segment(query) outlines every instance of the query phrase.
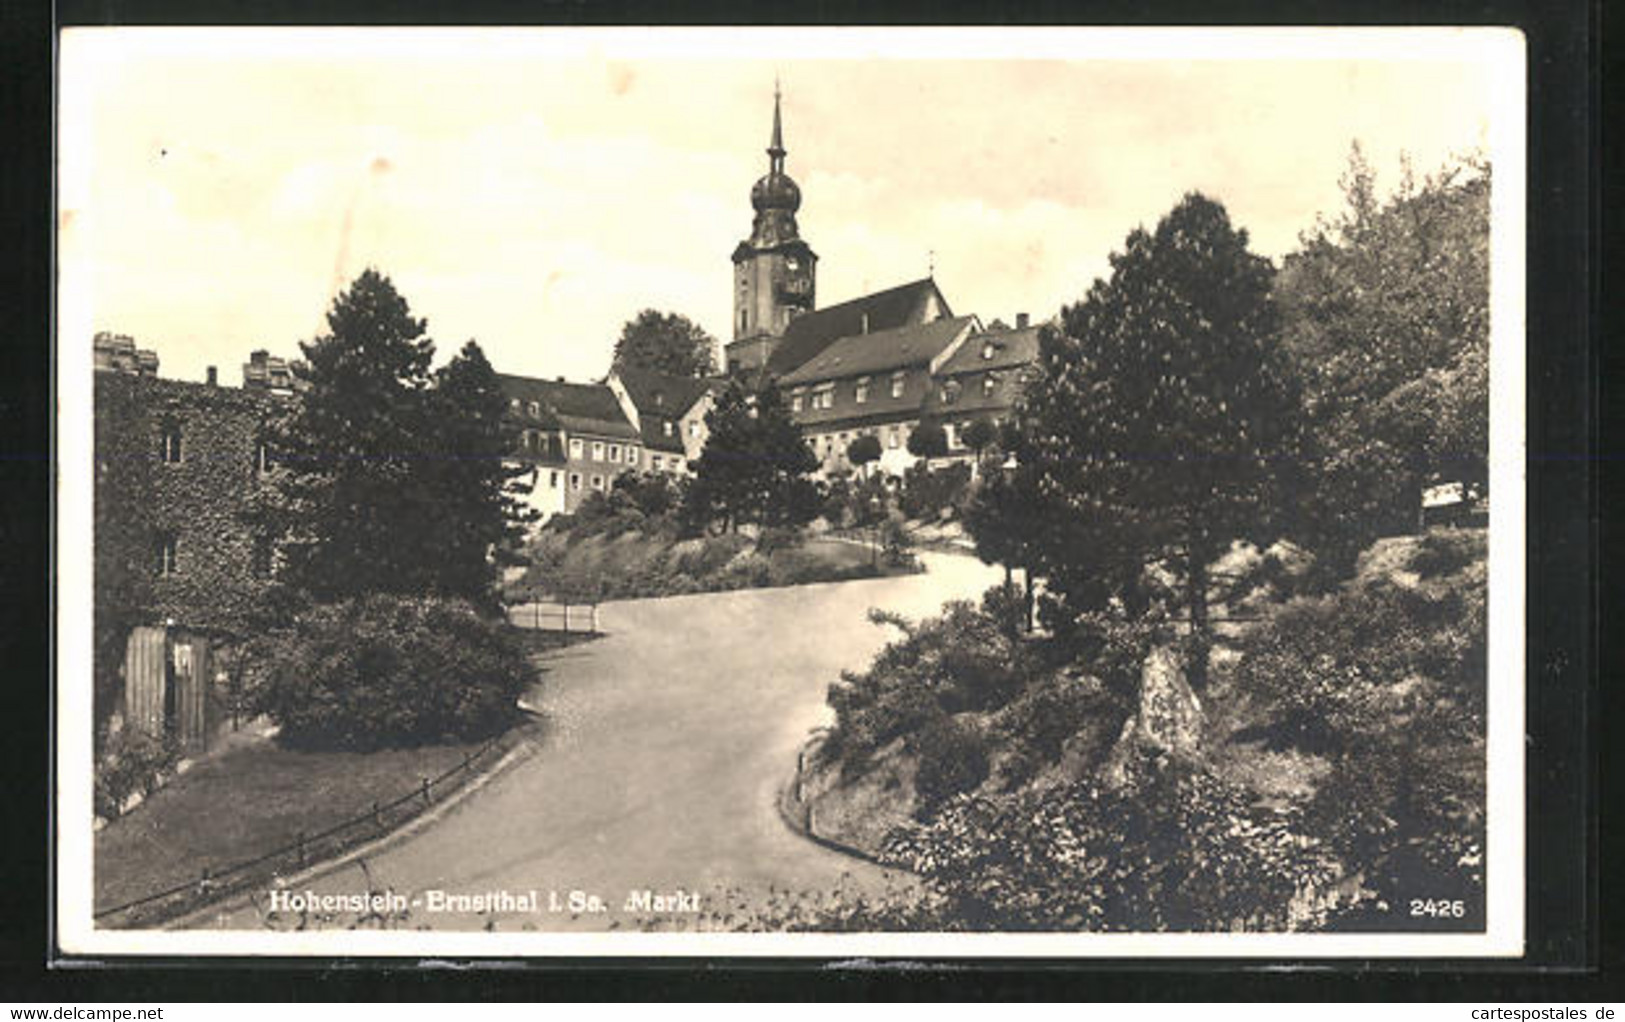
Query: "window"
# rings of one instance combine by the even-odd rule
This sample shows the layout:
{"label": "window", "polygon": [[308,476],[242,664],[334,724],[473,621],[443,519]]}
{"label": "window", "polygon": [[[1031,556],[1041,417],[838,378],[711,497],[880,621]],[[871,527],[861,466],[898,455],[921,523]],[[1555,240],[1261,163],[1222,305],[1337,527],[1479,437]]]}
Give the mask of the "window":
{"label": "window", "polygon": [[604,487],[604,477],[599,474],[594,474],[592,477],[592,487],[596,490],[602,490]]}
{"label": "window", "polygon": [[522,403],[519,398],[512,398],[510,401],[510,408],[513,413],[518,414],[521,408]]}
{"label": "window", "polygon": [[156,537],[154,548],[156,573],[161,576],[170,576],[178,573],[178,548],[177,537],[172,533],[161,533]]}
{"label": "window", "polygon": [[904,389],[905,374],[900,371],[893,374],[891,378],[891,397],[896,398],[902,397]]}
{"label": "window", "polygon": [[667,420],[662,423],[664,435],[669,438],[674,436],[675,432],[675,425],[671,420]]}
{"label": "window", "polygon": [[583,441],[579,438],[572,438],[569,443],[570,457],[573,459],[580,459],[583,455]]}
{"label": "window", "polygon": [[549,487],[552,489],[557,489],[559,484],[559,472],[556,470],[551,470],[549,477]]}
{"label": "window", "polygon": [[160,448],[161,460],[167,463],[179,463],[182,459],[182,444],[181,431],[179,425],[173,422],[165,422],[160,440]]}
{"label": "window", "polygon": [[942,387],[940,393],[940,401],[945,404],[950,404],[956,402],[961,390],[961,385],[956,381],[951,380]]}
{"label": "window", "polygon": [[982,384],[982,392],[984,397],[990,397],[994,394],[997,384],[997,380],[993,373],[989,373],[984,376]]}
{"label": "window", "polygon": [[639,463],[640,459],[640,450],[635,447],[628,447],[626,453],[626,463],[630,466],[636,467]]}
{"label": "window", "polygon": [[608,447],[608,459],[610,462],[619,463],[621,459],[621,449],[619,445],[611,443]]}
{"label": "window", "polygon": [[692,420],[689,424],[689,437],[698,437],[700,430],[700,422],[697,420]]}
{"label": "window", "polygon": [[540,406],[538,402],[532,401],[528,405],[529,415],[533,418],[540,418]]}
{"label": "window", "polygon": [[859,404],[866,403],[868,398],[870,379],[869,377],[862,377],[857,380],[855,388],[855,401]]}
{"label": "window", "polygon": [[592,445],[592,456],[593,460],[600,461],[604,460],[605,456],[604,447],[604,443],[600,441],[594,441]]}
{"label": "window", "polygon": [[900,444],[900,432],[898,426],[891,426],[888,432],[888,447],[894,450],[899,448]]}
{"label": "window", "polygon": [[794,413],[800,413],[803,409],[804,396],[800,391],[792,392],[791,401],[791,411]]}
{"label": "window", "polygon": [[652,455],[652,467],[656,470],[661,470],[663,467],[663,458],[659,455]]}
{"label": "window", "polygon": [[570,487],[571,490],[579,491],[581,488],[581,474],[576,472],[572,472],[569,477]]}
{"label": "window", "polygon": [[981,358],[984,360],[991,360],[996,350],[995,345],[990,341],[985,342],[981,350]]}

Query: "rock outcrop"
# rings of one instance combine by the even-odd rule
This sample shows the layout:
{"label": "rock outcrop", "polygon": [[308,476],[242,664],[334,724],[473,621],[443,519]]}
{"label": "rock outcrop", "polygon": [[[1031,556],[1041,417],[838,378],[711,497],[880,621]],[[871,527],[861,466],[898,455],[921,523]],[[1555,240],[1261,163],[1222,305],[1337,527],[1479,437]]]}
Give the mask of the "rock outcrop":
{"label": "rock outcrop", "polygon": [[1192,758],[1200,754],[1205,727],[1205,716],[1199,699],[1188,683],[1178,656],[1165,645],[1152,648],[1142,667],[1138,709],[1125,723],[1122,731],[1102,770],[1102,777],[1108,785],[1120,785],[1126,780],[1130,766],[1136,759],[1165,757]]}

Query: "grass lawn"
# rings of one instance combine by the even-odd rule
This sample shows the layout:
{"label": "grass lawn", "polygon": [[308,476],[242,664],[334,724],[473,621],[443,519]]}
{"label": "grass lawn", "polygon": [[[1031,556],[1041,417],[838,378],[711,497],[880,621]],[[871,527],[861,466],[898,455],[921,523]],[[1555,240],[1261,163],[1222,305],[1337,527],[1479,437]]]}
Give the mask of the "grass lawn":
{"label": "grass lawn", "polygon": [[[418,790],[422,778],[437,778],[479,750],[485,742],[386,750],[369,753],[292,751],[267,742],[233,749],[202,761],[151,796],[127,816],[112,821],[95,836],[94,903],[98,912],[198,878],[205,867],[218,871],[292,843],[301,831],[313,836],[369,811],[375,801],[384,805]],[[369,820],[311,848],[311,861],[375,837],[422,810],[424,801],[414,798],[374,826]],[[501,739],[467,770],[434,787],[432,797],[438,802],[471,776],[493,764],[532,729],[523,723]],[[298,868],[296,856],[287,855],[244,872],[243,877],[261,877]],[[158,903],[156,915],[170,914],[202,900],[177,896],[184,904]],[[151,923],[155,915],[145,914],[140,921]],[[136,920],[105,920],[113,925]]]}

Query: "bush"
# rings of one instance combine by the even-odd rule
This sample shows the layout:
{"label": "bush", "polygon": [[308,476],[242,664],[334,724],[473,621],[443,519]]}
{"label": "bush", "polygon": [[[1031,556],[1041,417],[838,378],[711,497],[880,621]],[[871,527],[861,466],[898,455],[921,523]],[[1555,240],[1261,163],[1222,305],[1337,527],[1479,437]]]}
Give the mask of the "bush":
{"label": "bush", "polygon": [[936,716],[910,738],[911,749],[919,758],[914,788],[920,799],[922,816],[927,815],[948,798],[974,789],[989,776],[988,742],[975,726],[952,717]]}
{"label": "bush", "polygon": [[803,538],[802,529],[785,526],[770,526],[762,529],[756,541],[756,551],[764,556],[795,549],[801,545]]}
{"label": "bush", "polygon": [[1058,672],[1039,677],[998,716],[997,727],[1039,764],[1052,764],[1059,761],[1064,746],[1079,735],[1089,735],[1089,755],[1092,760],[1103,758],[1119,734],[1133,707],[1133,703],[1111,692],[1096,679]]}
{"label": "bush", "polygon": [[178,740],[172,735],[157,737],[127,726],[105,737],[102,746],[102,754],[96,764],[93,791],[94,813],[108,820],[120,816],[125,802],[134,794],[150,794],[156,787],[160,777],[172,769],[182,756]]}
{"label": "bush", "polygon": [[1485,581],[1482,543],[1466,535],[1444,535],[1420,541],[1408,566],[1431,578],[1411,587],[1377,572],[1330,596],[1291,602],[1250,634],[1236,672],[1237,685],[1250,697],[1266,731],[1277,744],[1320,753],[1332,764],[1308,807],[1310,821],[1354,872],[1362,873],[1386,924],[1393,920],[1389,910],[1424,887],[1432,898],[1464,898],[1471,908],[1465,927],[1481,924],[1483,884],[1486,663]]}
{"label": "bush", "polygon": [[1257,808],[1250,793],[1191,764],[1170,762],[1162,766],[1135,765],[1124,785],[1112,789],[1091,781],[1004,796],[960,796],[946,803],[929,824],[899,829],[888,838],[884,858],[919,873],[954,904],[969,928],[1007,930],[1205,931],[1239,929],[1271,931],[1314,928],[1321,922],[1314,895],[1337,877],[1336,864],[1319,844],[1304,835],[1293,812]]}
{"label": "bush", "polygon": [[902,510],[910,519],[937,519],[945,511],[953,511],[963,506],[970,493],[971,467],[963,462],[955,462],[939,469],[931,469],[923,463],[911,467],[904,472],[900,504]]}
{"label": "bush", "polygon": [[843,672],[841,681],[831,687],[828,700],[836,715],[829,748],[857,763],[888,741],[916,730],[938,716],[996,708],[1008,702],[1032,677],[1037,665],[1025,647],[1011,640],[996,621],[961,600],[947,603],[941,616],[913,624],[885,612],[871,611],[871,620],[899,626],[905,637],[884,647],[864,673]]}
{"label": "bush", "polygon": [[518,719],[516,700],[534,680],[524,655],[505,624],[481,617],[464,601],[384,596],[370,596],[313,608],[298,617],[292,629],[272,641],[261,690],[262,708],[281,728],[280,741],[292,747],[355,750],[483,738],[498,733]]}
{"label": "bush", "polygon": [[918,563],[912,551],[913,540],[904,523],[894,518],[889,518],[880,526],[880,538],[883,559],[888,566],[895,568],[913,567]]}

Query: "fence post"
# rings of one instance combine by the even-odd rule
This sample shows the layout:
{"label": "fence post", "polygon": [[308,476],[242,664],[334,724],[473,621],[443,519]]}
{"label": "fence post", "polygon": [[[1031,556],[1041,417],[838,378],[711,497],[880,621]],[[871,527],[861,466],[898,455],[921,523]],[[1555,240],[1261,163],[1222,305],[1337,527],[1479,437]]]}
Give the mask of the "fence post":
{"label": "fence post", "polygon": [[372,800],[372,819],[375,827],[382,829],[381,811],[379,799]]}
{"label": "fence post", "polygon": [[296,851],[297,861],[300,866],[305,866],[307,856],[305,831],[299,830],[296,834]]}
{"label": "fence post", "polygon": [[209,867],[206,866],[202,868],[201,877],[199,883],[199,893],[205,895],[208,893],[212,885],[211,872]]}
{"label": "fence post", "polygon": [[425,776],[421,776],[420,779],[422,796],[427,806],[430,801],[430,780]]}
{"label": "fence post", "polygon": [[569,603],[565,599],[562,603],[563,633],[569,635]]}

